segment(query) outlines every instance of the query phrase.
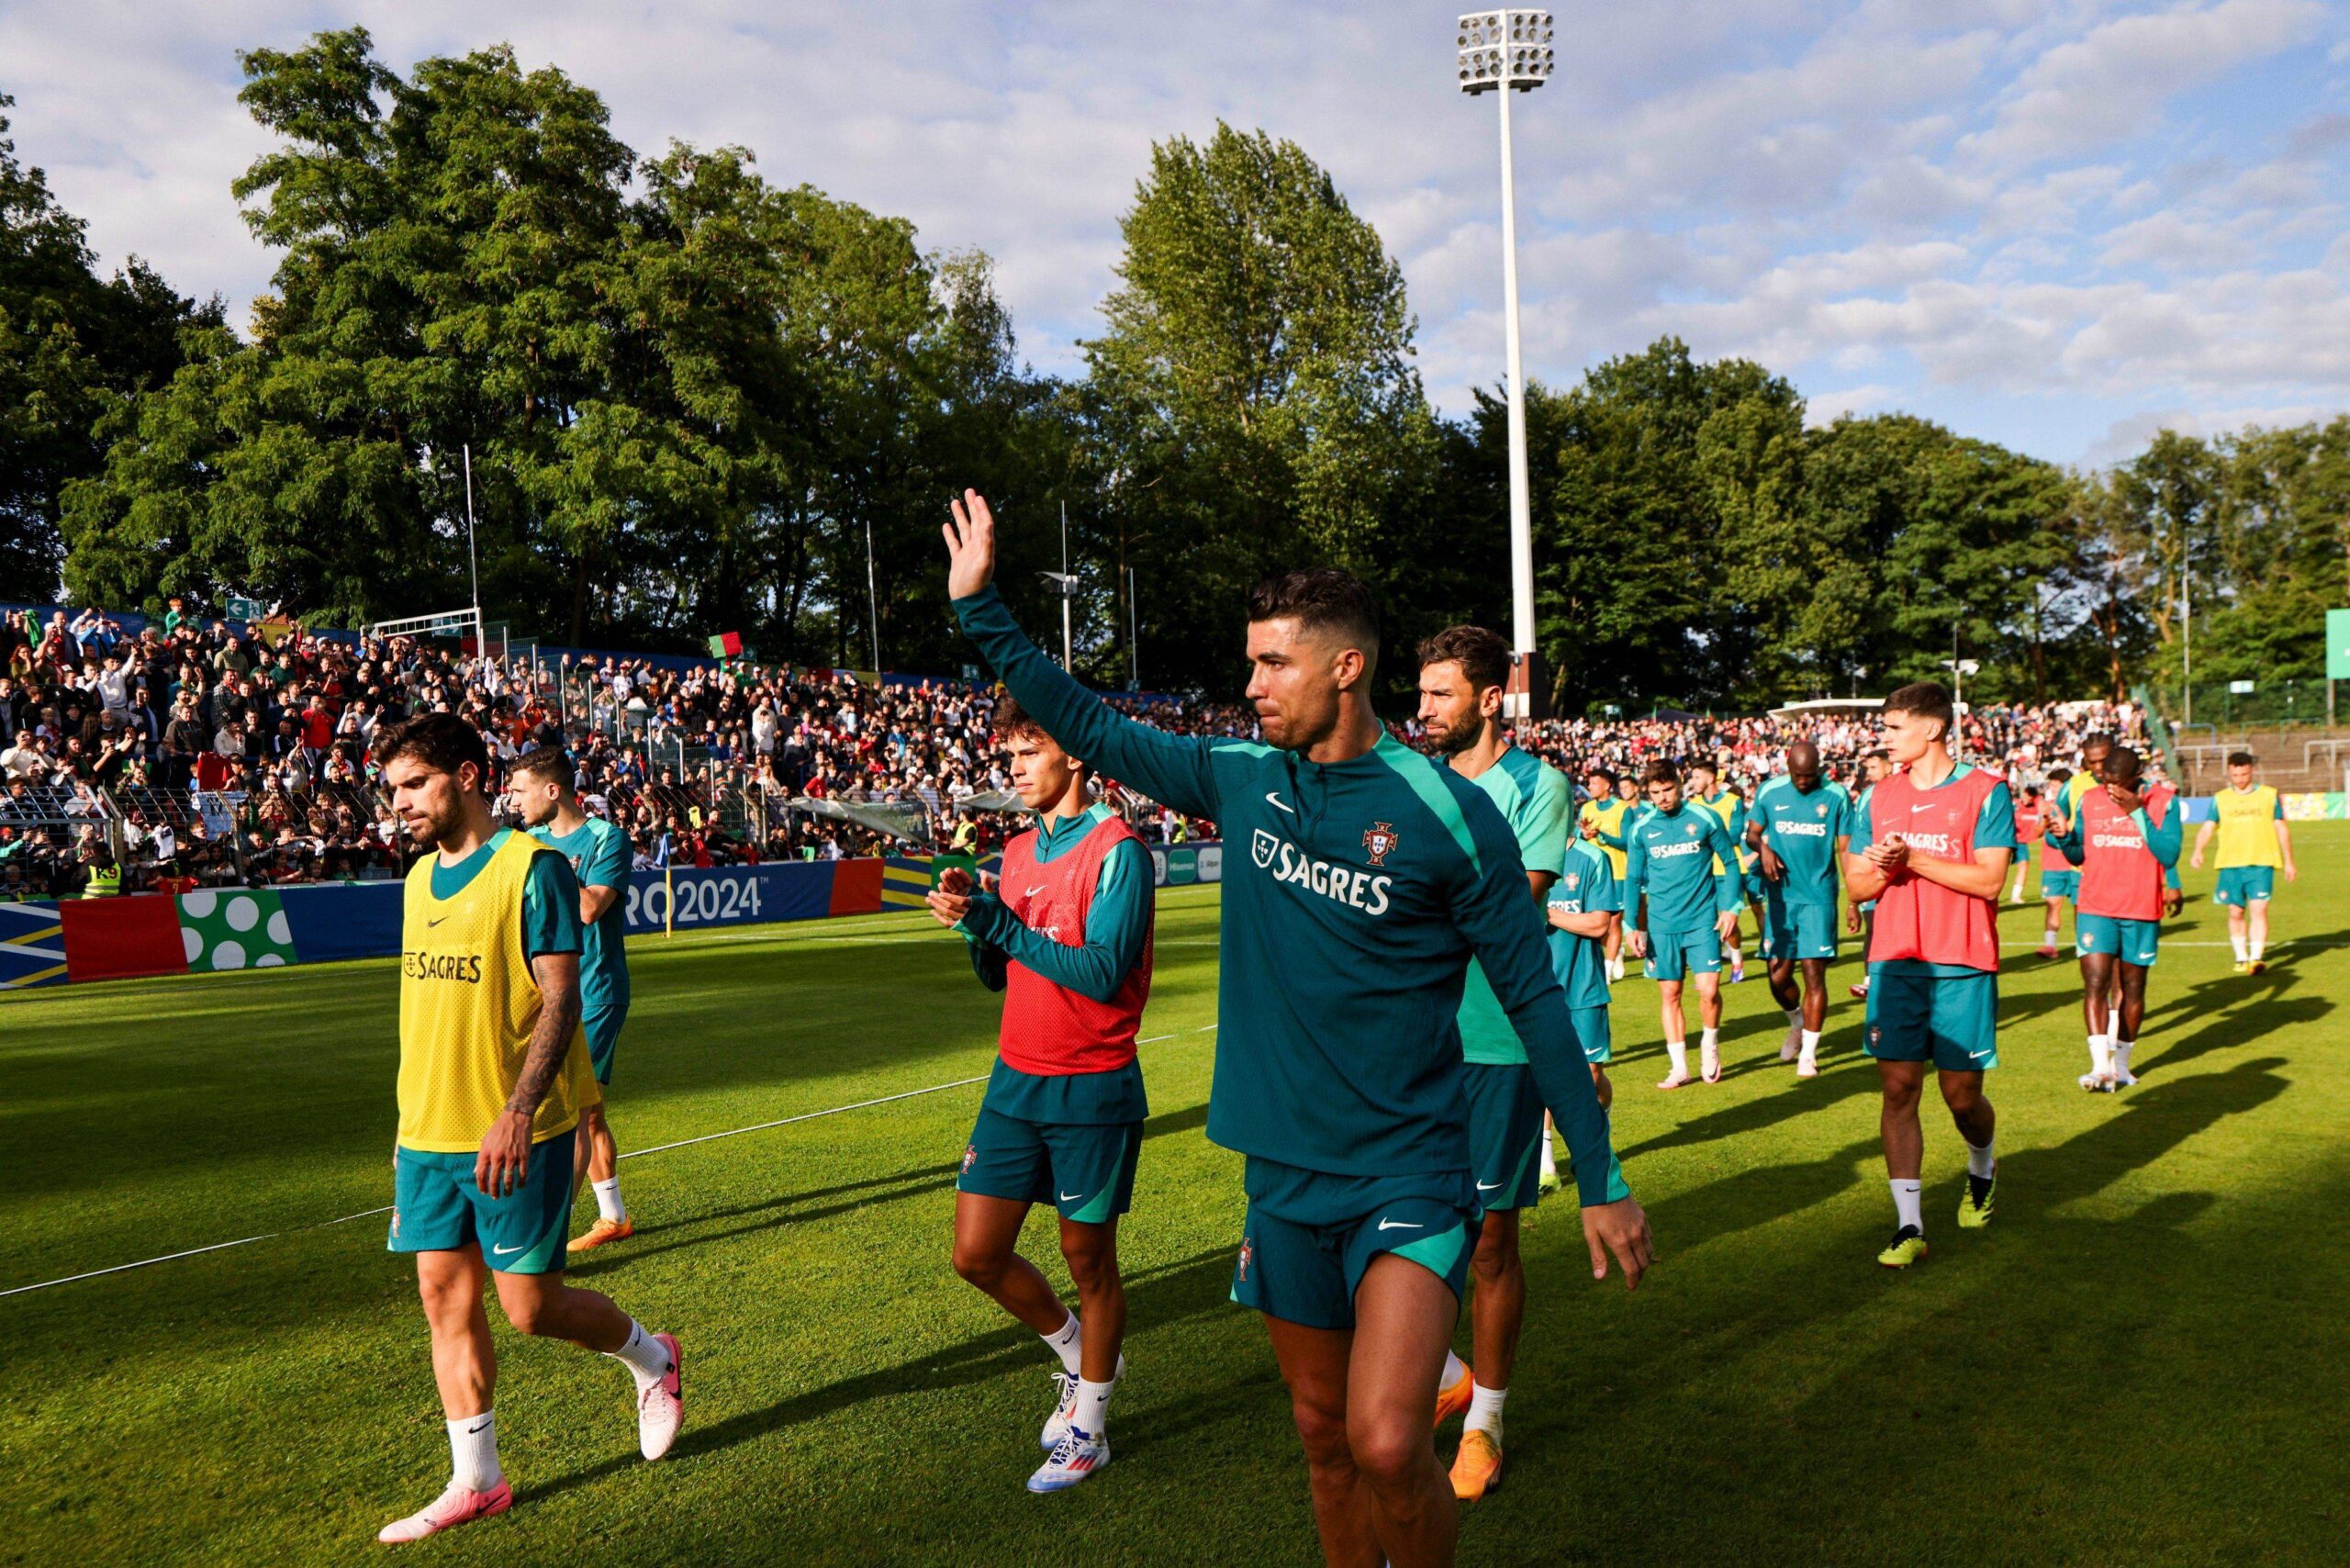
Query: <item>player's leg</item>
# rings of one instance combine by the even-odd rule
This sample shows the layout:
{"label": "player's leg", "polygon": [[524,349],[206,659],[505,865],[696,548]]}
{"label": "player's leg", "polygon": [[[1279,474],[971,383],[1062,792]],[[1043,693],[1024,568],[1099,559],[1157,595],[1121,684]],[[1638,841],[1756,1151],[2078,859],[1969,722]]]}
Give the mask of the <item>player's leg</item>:
{"label": "player's leg", "polygon": [[[1456,1497],[1466,1502],[1481,1497],[1499,1484],[1501,1464],[1503,1406],[1509,1387],[1523,1322],[1527,1288],[1519,1249],[1519,1212],[1515,1208],[1486,1211],[1469,1270],[1474,1283],[1470,1310],[1475,1384],[1460,1450],[1449,1477]],[[1482,1433],[1485,1441],[1472,1444],[1471,1435]]]}
{"label": "player's leg", "polygon": [[1073,1404],[1081,1367],[1082,1324],[1079,1316],[1066,1308],[1044,1276],[1016,1250],[1019,1234],[1032,1203],[1054,1200],[1050,1153],[1037,1124],[1004,1114],[983,1103],[975,1122],[957,1179],[953,1259],[955,1272],[1042,1337],[1057,1357],[1055,1411],[1044,1447],[1052,1448]]}
{"label": "player's leg", "polygon": [[1612,981],[1624,978],[1621,956],[1624,942],[1623,914],[1618,911],[1610,913],[1604,949],[1606,977]]}
{"label": "player's leg", "polygon": [[1903,1268],[1925,1255],[1922,1218],[1922,1134],[1918,1113],[1926,1065],[1922,1060],[1879,1059],[1882,1092],[1880,1131],[1891,1193],[1897,1215],[1895,1240],[1878,1256],[1881,1265]]}
{"label": "player's leg", "polygon": [[[592,1186],[599,1214],[587,1233],[570,1243],[571,1251],[587,1250],[633,1236],[633,1229],[621,1195],[617,1169],[617,1147],[606,1117],[604,1101],[582,1109],[575,1157],[574,1199],[580,1185]],[[625,1004],[600,1006],[583,1014],[582,1025],[593,1071],[600,1089],[610,1089],[620,1036],[628,1011]]]}
{"label": "player's leg", "polygon": [[[1328,1568],[1377,1568],[1383,1561],[1373,1525],[1368,1494],[1355,1462],[1348,1433],[1348,1373],[1354,1334],[1351,1328],[1323,1328],[1294,1323],[1268,1314],[1264,1319],[1292,1404],[1292,1419],[1305,1454],[1317,1532]],[[1423,1428],[1421,1442],[1430,1442]]]}
{"label": "player's leg", "polygon": [[1697,991],[1701,1030],[1700,1071],[1707,1083],[1718,1083],[1722,1075],[1719,1044],[1719,1034],[1723,1014],[1723,1003],[1720,989],[1721,976],[1718,969],[1712,972],[1701,969],[1693,977]]}
{"label": "player's leg", "polygon": [[475,1216],[502,1311],[514,1329],[527,1336],[561,1338],[622,1361],[634,1382],[641,1453],[649,1461],[667,1453],[682,1423],[681,1355],[675,1337],[648,1330],[600,1293],[569,1284],[564,1277],[572,1183],[573,1137],[565,1134],[534,1145],[520,1188],[495,1199],[475,1190]]}
{"label": "player's leg", "polygon": [[1074,1379],[1064,1381],[1062,1400],[1039,1439],[1051,1444],[1046,1461],[1028,1480],[1030,1491],[1052,1492],[1076,1485],[1098,1473],[1111,1459],[1106,1426],[1107,1410],[1124,1368],[1122,1350],[1127,1305],[1116,1251],[1117,1222],[1130,1205],[1144,1127],[1139,1121],[1117,1125],[1049,1125],[1039,1127],[1052,1160],[1050,1186],[1058,1213],[1061,1252],[1078,1294],[1079,1361]]}
{"label": "player's leg", "polygon": [[1390,1251],[1370,1260],[1354,1294],[1356,1323],[1347,1366],[1346,1436],[1379,1543],[1393,1568],[1444,1568],[1453,1562],[1457,1536],[1457,1500],[1438,1462],[1429,1434],[1438,1378],[1458,1313],[1458,1301],[1447,1279],[1409,1259]]}
{"label": "player's leg", "polygon": [[1984,1094],[1982,1071],[1943,1070],[1938,1072],[1940,1091],[1968,1150],[1967,1190],[1960,1201],[1959,1222],[1962,1227],[1975,1227],[1987,1224],[1992,1212],[1996,1178],[1996,1117],[1991,1103]]}
{"label": "player's leg", "polygon": [[1865,1001],[1872,991],[1872,978],[1866,957],[1873,947],[1874,922],[1874,904],[1862,908],[1858,913],[1863,965],[1863,980],[1849,987],[1849,992],[1852,997]]}
{"label": "player's leg", "polygon": [[2114,1030],[2112,1041],[2113,1079],[2116,1088],[2131,1087],[2138,1081],[2132,1070],[2132,1059],[2144,1015],[2146,986],[2151,966],[2132,961],[2126,958],[2117,959],[2113,966],[2120,1001],[2110,1014]]}
{"label": "player's leg", "polygon": [[1796,1068],[1797,1077],[1814,1077],[1818,1071],[1818,1051],[1824,1031],[1828,997],[1827,958],[1805,957],[1798,960],[1802,978],[1801,1017],[1802,1023]]}
{"label": "player's leg", "polygon": [[1803,999],[1796,980],[1796,961],[1791,955],[1778,951],[1775,943],[1766,969],[1767,982],[1773,999],[1786,1016],[1787,1027],[1781,1052],[1782,1062],[1793,1062],[1799,1053],[1805,1015]]}
{"label": "player's leg", "polygon": [[2257,974],[2265,971],[2265,953],[2268,936],[2269,898],[2256,890],[2255,893],[2246,899],[2244,906],[2247,930],[2248,972]]}
{"label": "player's leg", "polygon": [[[1682,997],[1683,983],[1677,975],[1671,979],[1659,978],[1661,1019],[1669,1063],[1668,1075],[1657,1084],[1660,1089],[1676,1089],[1692,1081],[1687,1067],[1687,1050]],[[1663,949],[1651,946],[1660,966],[1665,961]]]}
{"label": "player's leg", "polygon": [[2058,958],[2061,952],[2059,941],[2064,898],[2045,886],[2051,874],[2043,870],[2042,878],[2044,919],[2042,943],[2036,953],[2040,958],[2051,959]]}
{"label": "player's leg", "polygon": [[2091,1069],[2077,1081],[2084,1090],[2105,1091],[2113,1088],[2112,1052],[2112,1021],[2109,1000],[2113,984],[2113,954],[2101,949],[2100,934],[2093,927],[2086,926],[2078,933],[2081,946],[2079,964],[2084,984],[2083,1007]]}
{"label": "player's leg", "polygon": [[[2240,974],[2249,972],[2250,910],[2241,902],[2226,901],[2228,926],[2235,972]],[[2262,933],[2265,938],[2266,911],[2262,910]],[[2216,896],[2214,902],[2223,902]]]}
{"label": "player's leg", "polygon": [[497,1453],[494,1408],[496,1365],[494,1344],[481,1295],[487,1271],[478,1246],[468,1243],[462,1248],[417,1253],[419,1293],[431,1334],[432,1366],[452,1451],[451,1477],[442,1494],[421,1512],[384,1527],[377,1539],[387,1543],[412,1541],[450,1528],[506,1511],[511,1505],[511,1490],[503,1474]]}

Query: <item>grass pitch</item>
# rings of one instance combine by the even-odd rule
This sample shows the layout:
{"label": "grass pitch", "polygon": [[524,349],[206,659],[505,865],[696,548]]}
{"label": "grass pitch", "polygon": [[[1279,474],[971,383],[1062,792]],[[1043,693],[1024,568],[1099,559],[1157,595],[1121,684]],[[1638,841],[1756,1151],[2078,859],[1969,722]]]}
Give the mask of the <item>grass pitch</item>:
{"label": "grass pitch", "polygon": [[[2087,1097],[2074,966],[2034,959],[2038,906],[2004,918],[1999,1216],[1986,1232],[1955,1229],[1962,1151],[1945,1119],[1928,1120],[1929,1261],[1894,1277],[1871,1261],[1892,1223],[1876,1143],[1875,1081],[1840,964],[1823,1077],[1801,1085],[1775,1059],[1783,1023],[1758,979],[1729,991],[1726,1082],[1662,1095],[1653,987],[1635,976],[1616,989],[1617,1138],[1662,1259],[1637,1296],[1590,1282],[1572,1201],[1546,1204],[1528,1226],[1529,1321],[1509,1412],[1507,1486],[1464,1517],[1464,1562],[2338,1562],[2350,1488],[2342,1304],[2350,1297],[2344,999],[2350,994],[2350,830],[2309,824],[2267,975],[2235,978],[2207,870],[2165,935],[2133,1092]],[[502,1458],[518,1491],[513,1514],[408,1551],[418,1560],[475,1562],[1318,1562],[1287,1405],[1259,1323],[1225,1299],[1243,1209],[1237,1157],[1206,1143],[1218,912],[1212,889],[1167,894],[1145,1062],[1154,1115],[1122,1249],[1131,1286],[1130,1373],[1114,1410],[1115,1464],[1078,1492],[1039,1499],[1022,1490],[1050,1393],[1044,1348],[947,1271],[954,1169],[991,1057],[996,1002],[972,981],[959,940],[904,916],[641,941],[611,1116],[629,1150],[906,1094],[911,1096],[624,1160],[638,1236],[573,1270],[688,1348],[688,1429],[667,1462],[638,1462],[625,1375],[604,1359],[499,1332]],[[447,1458],[409,1268],[382,1240],[389,1199],[396,969],[385,962],[43,991],[0,1003],[0,1290],[223,1241],[263,1240],[0,1299],[12,1407],[0,1430],[0,1562],[104,1563],[347,1562],[374,1554],[373,1531],[437,1492]],[[1041,1219],[1030,1252],[1060,1276]]]}

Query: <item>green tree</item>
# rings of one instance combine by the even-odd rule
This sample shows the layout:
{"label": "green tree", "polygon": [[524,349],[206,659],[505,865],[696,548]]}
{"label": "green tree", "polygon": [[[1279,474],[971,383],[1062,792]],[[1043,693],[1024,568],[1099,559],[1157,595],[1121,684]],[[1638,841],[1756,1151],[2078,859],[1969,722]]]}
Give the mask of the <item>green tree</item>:
{"label": "green tree", "polygon": [[[98,470],[106,450],[99,426],[121,399],[168,378],[181,360],[180,331],[218,324],[218,302],[199,306],[177,295],[136,257],[109,282],[95,276],[84,223],[55,203],[42,171],[17,161],[5,113],[0,113],[0,598],[47,600],[57,592],[62,554],[60,518],[66,486]],[[0,94],[0,111],[13,102]]]}
{"label": "green tree", "polygon": [[[1145,638],[1166,646],[1160,674],[1222,689],[1236,669],[1240,593],[1257,576],[1309,563],[1348,566],[1385,588],[1398,559],[1426,545],[1411,535],[1434,478],[1438,436],[1412,363],[1414,329],[1400,270],[1322,169],[1296,144],[1221,125],[1203,145],[1181,137],[1158,144],[1122,226],[1121,286],[1103,302],[1104,334],[1086,343],[1094,466],[1103,477],[1096,529],[1148,576]],[[1416,623],[1408,614],[1389,630],[1391,647],[1404,648]],[[1386,678],[1408,678],[1408,655],[1388,659]]]}

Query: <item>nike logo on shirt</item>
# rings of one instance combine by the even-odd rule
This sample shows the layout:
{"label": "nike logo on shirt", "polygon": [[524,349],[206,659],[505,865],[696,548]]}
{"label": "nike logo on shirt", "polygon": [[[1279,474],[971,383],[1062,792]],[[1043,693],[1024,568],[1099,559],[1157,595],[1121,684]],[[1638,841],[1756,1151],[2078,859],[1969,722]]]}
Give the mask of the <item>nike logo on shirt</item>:
{"label": "nike logo on shirt", "polygon": [[449,917],[442,917],[431,918],[427,921],[428,928],[436,926]]}
{"label": "nike logo on shirt", "polygon": [[1265,798],[1270,804],[1289,814],[1295,814],[1294,810],[1280,798],[1277,791],[1268,791]]}
{"label": "nike logo on shirt", "polygon": [[1417,1222],[1398,1222],[1382,1218],[1378,1226],[1379,1230],[1383,1231],[1393,1228],[1426,1228],[1425,1224]]}
{"label": "nike logo on shirt", "polygon": [[1938,802],[1930,801],[1912,804],[1909,808],[1912,813],[1931,809]]}
{"label": "nike logo on shirt", "polygon": [[1024,897],[1034,898],[1045,891],[1048,885],[1039,885],[1026,890]]}

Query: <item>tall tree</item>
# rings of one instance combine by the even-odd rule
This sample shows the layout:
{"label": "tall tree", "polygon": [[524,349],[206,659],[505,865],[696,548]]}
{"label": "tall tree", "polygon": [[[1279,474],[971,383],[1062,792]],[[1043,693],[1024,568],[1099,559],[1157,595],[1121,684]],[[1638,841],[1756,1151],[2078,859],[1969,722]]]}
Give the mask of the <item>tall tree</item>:
{"label": "tall tree", "polygon": [[[1236,670],[1239,589],[1260,573],[1309,563],[1348,566],[1382,582],[1394,557],[1391,538],[1426,500],[1435,468],[1437,432],[1412,363],[1414,329],[1400,270],[1322,169],[1296,144],[1221,125],[1203,145],[1181,137],[1158,144],[1122,228],[1121,286],[1103,302],[1104,333],[1082,346],[1091,374],[1097,466],[1105,476],[1102,524],[1147,574],[1146,626],[1188,629],[1180,641],[1169,637],[1162,673],[1222,687]],[[1390,658],[1391,680],[1408,659]]]}

